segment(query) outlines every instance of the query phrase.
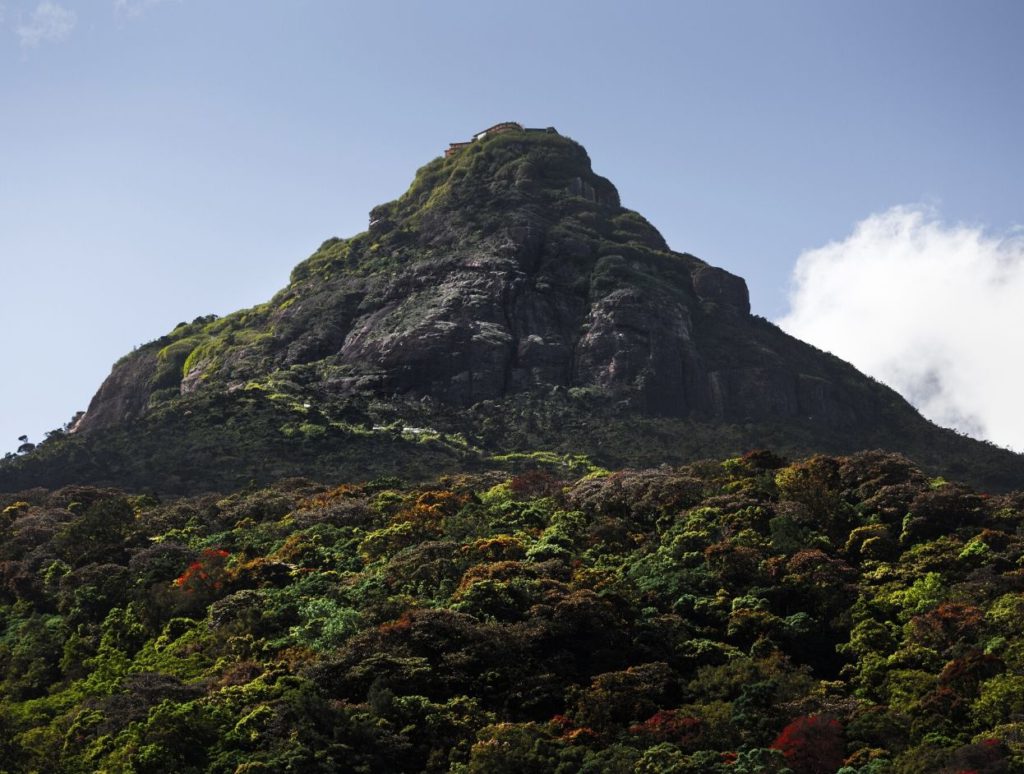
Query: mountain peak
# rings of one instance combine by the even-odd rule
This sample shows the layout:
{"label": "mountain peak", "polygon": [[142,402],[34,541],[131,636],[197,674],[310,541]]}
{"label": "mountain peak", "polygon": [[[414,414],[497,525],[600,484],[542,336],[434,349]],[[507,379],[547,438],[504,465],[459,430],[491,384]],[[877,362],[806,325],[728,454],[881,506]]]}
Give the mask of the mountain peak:
{"label": "mountain peak", "polygon": [[[476,220],[485,230],[489,230],[488,215],[503,219],[526,212],[551,219],[570,213],[581,201],[614,209],[620,208],[619,194],[611,182],[593,172],[590,159],[583,146],[551,129],[537,130],[522,128],[519,124],[503,123],[479,133],[471,141],[453,144],[445,154],[421,168],[406,193],[397,200],[377,207],[371,213],[371,230],[380,231],[397,221],[411,228],[442,218],[463,222]],[[655,238],[661,249],[667,249],[659,235]],[[658,233],[647,224],[652,235]]]}
{"label": "mountain peak", "polygon": [[120,359],[70,436],[19,460],[12,481],[53,484],[78,480],[173,488],[338,468],[345,476],[416,469],[458,466],[491,454],[551,447],[592,454],[600,461],[618,465],[677,461],[771,445],[783,450],[843,452],[878,446],[903,451],[921,461],[970,457],[996,487],[1020,474],[1021,460],[931,426],[894,392],[752,315],[744,280],[686,253],[672,252],[653,225],[621,204],[614,184],[594,172],[585,148],[553,130],[531,130],[506,122],[479,133],[420,168],[406,193],[371,210],[368,230],[347,239],[330,239],[293,270],[289,284],[267,303],[220,318],[198,318]]}

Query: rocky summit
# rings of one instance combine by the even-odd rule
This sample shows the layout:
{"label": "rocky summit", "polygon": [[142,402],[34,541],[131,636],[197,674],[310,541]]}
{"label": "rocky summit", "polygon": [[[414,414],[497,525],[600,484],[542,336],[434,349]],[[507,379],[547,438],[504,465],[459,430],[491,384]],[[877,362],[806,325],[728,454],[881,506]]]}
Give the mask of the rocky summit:
{"label": "rocky summit", "polygon": [[531,130],[506,122],[452,147],[418,171],[408,192],[372,210],[367,231],[346,239],[331,238],[292,271],[289,284],[266,304],[225,316],[196,318],[120,359],[82,417],[33,451],[0,465],[0,489],[91,483],[174,491],[227,487],[299,474],[336,479],[396,475],[407,478],[505,464],[525,456],[568,464],[583,454],[593,464],[615,466],[678,462],[765,447],[789,454],[883,448],[902,452],[926,468],[999,490],[1024,484],[1024,458],[931,425],[896,393],[751,313],[745,281],[688,253],[673,252],[643,216],[622,206],[614,184],[594,172],[584,147],[551,129]]}

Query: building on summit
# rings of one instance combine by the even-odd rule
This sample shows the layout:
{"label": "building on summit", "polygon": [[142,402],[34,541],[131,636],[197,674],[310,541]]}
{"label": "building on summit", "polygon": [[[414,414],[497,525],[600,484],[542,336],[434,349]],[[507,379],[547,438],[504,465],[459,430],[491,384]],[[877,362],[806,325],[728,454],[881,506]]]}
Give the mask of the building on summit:
{"label": "building on summit", "polygon": [[471,140],[462,142],[456,142],[450,143],[449,147],[445,150],[445,156],[447,157],[479,140],[491,135],[509,132],[544,133],[558,134],[554,127],[538,128],[526,128],[517,122],[503,122],[494,125],[473,135]]}

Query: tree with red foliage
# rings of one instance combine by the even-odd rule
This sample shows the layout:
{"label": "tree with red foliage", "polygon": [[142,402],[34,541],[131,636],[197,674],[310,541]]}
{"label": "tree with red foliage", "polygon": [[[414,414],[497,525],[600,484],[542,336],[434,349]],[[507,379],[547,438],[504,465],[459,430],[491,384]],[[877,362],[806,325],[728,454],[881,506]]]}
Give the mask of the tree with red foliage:
{"label": "tree with red foliage", "polygon": [[787,725],[773,742],[771,748],[781,750],[794,774],[833,774],[843,765],[844,753],[843,726],[834,719],[818,715],[799,717]]}
{"label": "tree with red foliage", "polygon": [[199,558],[191,563],[186,569],[173,583],[185,593],[215,592],[223,588],[226,579],[225,566],[226,561],[230,554],[225,549],[203,549]]}
{"label": "tree with red foliage", "polygon": [[642,723],[632,725],[629,729],[630,734],[644,737],[655,742],[670,742],[682,748],[690,747],[698,740],[701,734],[702,726],[700,719],[686,715],[678,710],[659,710]]}

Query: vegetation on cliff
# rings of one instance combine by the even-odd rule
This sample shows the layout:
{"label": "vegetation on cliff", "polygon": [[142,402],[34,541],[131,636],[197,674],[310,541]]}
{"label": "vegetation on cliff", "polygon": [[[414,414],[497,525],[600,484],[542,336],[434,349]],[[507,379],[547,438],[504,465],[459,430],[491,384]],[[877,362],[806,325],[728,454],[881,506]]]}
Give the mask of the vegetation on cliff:
{"label": "vegetation on cliff", "polygon": [[8,771],[258,772],[287,770],[373,772],[843,772],[849,774],[1020,771],[1024,765],[1024,573],[1024,499],[1019,495],[989,495],[924,475],[903,457],[877,452],[791,462],[764,451],[726,460],[644,470],[571,472],[555,455],[505,461],[522,467],[514,474],[461,474],[414,487],[389,479],[330,487],[293,479],[264,488],[167,500],[90,487],[30,490],[0,498],[0,768]]}

